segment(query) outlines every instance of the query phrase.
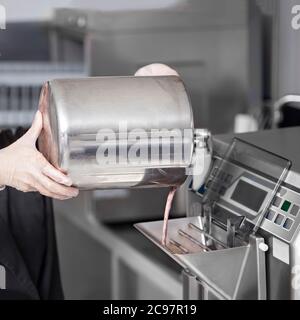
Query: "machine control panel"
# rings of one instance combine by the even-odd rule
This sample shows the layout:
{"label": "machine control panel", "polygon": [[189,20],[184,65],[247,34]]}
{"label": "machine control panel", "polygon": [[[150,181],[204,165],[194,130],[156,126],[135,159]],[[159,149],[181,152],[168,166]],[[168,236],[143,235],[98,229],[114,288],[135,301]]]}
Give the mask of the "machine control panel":
{"label": "machine control panel", "polygon": [[265,220],[263,226],[266,228],[270,228],[270,226],[277,227],[278,232],[282,235],[284,239],[289,240],[290,237],[284,237],[285,233],[291,231],[292,234],[296,230],[299,223],[300,198],[300,194],[296,192],[285,187],[281,187],[271,206],[267,212],[265,216]]}
{"label": "machine control panel", "polygon": [[213,168],[211,170],[206,182],[196,193],[202,197],[208,187],[219,194],[218,204],[230,211],[239,216],[244,216],[249,220],[255,224],[264,208],[269,207],[265,214],[261,224],[260,228],[275,235],[280,238],[288,242],[292,240],[294,234],[300,222],[300,194],[282,185],[280,187],[270,206],[268,202],[268,198],[271,194],[274,188],[274,182],[258,174],[234,164],[227,165],[225,170],[220,170],[218,165],[220,161],[215,159]]}

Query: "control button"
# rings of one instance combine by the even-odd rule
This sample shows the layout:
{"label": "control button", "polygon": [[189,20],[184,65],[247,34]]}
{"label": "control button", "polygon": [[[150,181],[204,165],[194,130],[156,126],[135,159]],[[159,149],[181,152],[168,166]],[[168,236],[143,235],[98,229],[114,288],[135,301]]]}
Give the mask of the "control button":
{"label": "control button", "polygon": [[267,244],[263,243],[260,243],[259,245],[259,249],[264,252],[267,252],[269,248]]}
{"label": "control button", "polygon": [[291,209],[290,214],[294,216],[298,216],[297,215],[299,211],[299,206],[295,205],[293,205]]}
{"label": "control button", "polygon": [[231,182],[233,178],[234,177],[230,174],[227,174],[225,180],[226,183],[231,183]]}
{"label": "control button", "polygon": [[279,207],[281,203],[282,199],[278,197],[275,197],[274,202],[273,200],[273,205],[277,207]]}
{"label": "control button", "polygon": [[266,214],[265,218],[266,216],[266,220],[267,219],[271,221],[272,221],[275,215],[275,212],[273,210],[269,210]]}
{"label": "control button", "polygon": [[282,198],[287,192],[287,190],[283,188],[280,188],[279,193]]}
{"label": "control button", "polygon": [[291,202],[290,202],[286,200],[285,200],[282,205],[281,207],[281,211],[282,210],[286,212],[288,212],[289,209],[291,205]]}
{"label": "control button", "polygon": [[278,214],[274,222],[276,223],[274,224],[281,225],[282,221],[283,223],[284,216],[280,214]]}
{"label": "control button", "polygon": [[283,225],[283,229],[284,228],[288,230],[292,227],[293,223],[293,220],[288,218],[287,218],[284,223]]}

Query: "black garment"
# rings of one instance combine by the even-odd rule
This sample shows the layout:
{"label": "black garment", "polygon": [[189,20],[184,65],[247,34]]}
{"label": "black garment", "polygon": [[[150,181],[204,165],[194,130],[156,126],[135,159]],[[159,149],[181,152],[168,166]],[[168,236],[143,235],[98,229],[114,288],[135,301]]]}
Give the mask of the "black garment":
{"label": "black garment", "polygon": [[[0,299],[63,299],[63,295],[58,264],[58,259],[55,235],[52,200],[37,193],[24,193],[12,188],[7,187],[6,189],[0,192],[0,265],[4,266],[6,270],[6,290],[0,290]],[[19,129],[14,136],[11,131],[7,130],[0,133],[0,148],[6,147],[25,132]]]}

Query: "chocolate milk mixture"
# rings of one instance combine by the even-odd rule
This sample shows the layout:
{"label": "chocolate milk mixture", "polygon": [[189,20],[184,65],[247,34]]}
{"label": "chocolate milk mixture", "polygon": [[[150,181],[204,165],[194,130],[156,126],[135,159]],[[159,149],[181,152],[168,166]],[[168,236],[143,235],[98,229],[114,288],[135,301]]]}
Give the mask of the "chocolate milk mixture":
{"label": "chocolate milk mixture", "polygon": [[164,217],[163,229],[162,236],[162,245],[166,246],[167,233],[168,221],[170,211],[174,197],[175,193],[177,189],[176,187],[172,187],[168,195],[166,204],[165,208]]}

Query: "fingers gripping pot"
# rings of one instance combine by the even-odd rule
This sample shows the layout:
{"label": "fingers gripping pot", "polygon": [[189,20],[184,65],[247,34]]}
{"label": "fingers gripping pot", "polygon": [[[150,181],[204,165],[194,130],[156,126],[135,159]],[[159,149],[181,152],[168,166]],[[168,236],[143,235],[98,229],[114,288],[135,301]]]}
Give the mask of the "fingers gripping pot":
{"label": "fingers gripping pot", "polygon": [[211,135],[205,130],[195,130],[193,126],[193,114],[189,99],[182,81],[176,76],[158,76],[154,77],[98,77],[78,79],[53,80],[44,85],[41,95],[39,108],[43,115],[43,129],[39,141],[39,149],[53,165],[63,171],[68,173],[75,185],[81,189],[98,189],[121,188],[175,186],[183,183],[187,175],[191,173],[192,167],[199,169],[194,163],[202,163],[195,159],[204,155],[210,160],[209,140]]}

